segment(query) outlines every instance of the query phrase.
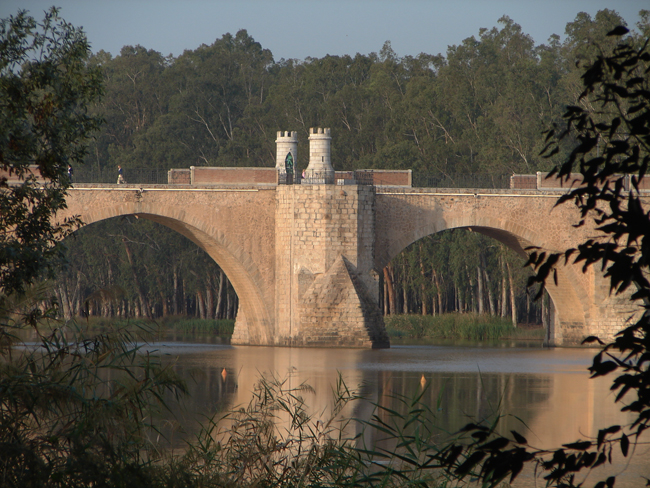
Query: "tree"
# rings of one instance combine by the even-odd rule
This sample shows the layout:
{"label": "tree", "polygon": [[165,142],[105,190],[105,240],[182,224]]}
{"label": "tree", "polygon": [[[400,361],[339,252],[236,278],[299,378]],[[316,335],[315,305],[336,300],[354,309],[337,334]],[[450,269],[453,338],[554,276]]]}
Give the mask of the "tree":
{"label": "tree", "polygon": [[[580,105],[569,106],[564,116],[567,125],[562,131],[557,127],[548,131],[544,154],[549,157],[560,152],[559,144],[566,139],[573,139],[576,145],[564,163],[552,173],[567,179],[575,172],[582,174],[583,183],[559,199],[558,204],[573,201],[582,214],[581,226],[591,218],[601,234],[564,253],[547,255],[543,252],[533,251],[528,262],[538,269],[531,282],[543,282],[552,277],[554,267],[562,262],[582,263],[585,268],[599,265],[609,279],[611,293],[621,293],[632,287],[635,291],[631,298],[639,305],[640,311],[630,325],[616,335],[612,342],[605,344],[596,337],[585,338],[585,343],[598,342],[603,347],[595,356],[590,370],[593,377],[616,374],[611,389],[616,392],[615,402],[626,402],[622,409],[636,415],[631,424],[626,426],[614,425],[600,430],[596,439],[580,440],[553,451],[542,451],[531,448],[524,437],[513,431],[513,439],[493,435],[492,428],[470,424],[464,429],[473,439],[469,446],[455,443],[445,448],[438,457],[452,474],[463,477],[471,473],[479,476],[491,487],[506,478],[514,479],[526,462],[538,461],[548,482],[565,487],[582,486],[575,477],[581,470],[594,468],[611,460],[613,449],[620,449],[623,456],[628,456],[650,425],[650,282],[648,278],[650,259],[650,219],[647,200],[639,192],[647,186],[645,177],[650,160],[650,40],[631,37],[620,40],[612,49],[598,51],[582,75],[583,89],[579,98]],[[609,38],[624,36],[629,29],[620,25],[607,34]],[[596,483],[597,488],[614,487],[615,477]],[[632,182],[628,192],[626,186],[627,178]]]}
{"label": "tree", "polygon": [[[2,486],[19,487],[151,486],[145,439],[153,408],[161,403],[166,390],[179,394],[185,390],[167,368],[161,368],[147,357],[138,356],[131,337],[118,333],[81,337],[63,333],[56,325],[49,329],[44,315],[27,294],[33,284],[54,273],[60,251],[57,242],[74,229],[77,220],[56,224],[56,212],[65,207],[66,190],[71,185],[66,168],[82,162],[87,141],[101,120],[88,114],[88,106],[101,95],[100,72],[88,65],[89,47],[83,32],[60,19],[56,8],[51,8],[40,23],[23,11],[0,22],[0,199],[0,477]],[[33,326],[41,346],[15,351],[13,330],[26,324]]]}
{"label": "tree", "polygon": [[101,95],[100,71],[88,66],[89,45],[82,31],[59,19],[57,9],[53,8],[46,13],[43,23],[38,23],[24,11],[0,22],[0,167],[3,173],[0,177],[0,309],[6,296],[22,292],[38,278],[53,271],[53,258],[60,252],[56,243],[74,228],[76,221],[53,223],[55,212],[65,207],[65,193],[70,184],[67,174],[68,165],[74,166],[82,162],[85,154],[85,144],[101,120],[88,114],[87,106]]}

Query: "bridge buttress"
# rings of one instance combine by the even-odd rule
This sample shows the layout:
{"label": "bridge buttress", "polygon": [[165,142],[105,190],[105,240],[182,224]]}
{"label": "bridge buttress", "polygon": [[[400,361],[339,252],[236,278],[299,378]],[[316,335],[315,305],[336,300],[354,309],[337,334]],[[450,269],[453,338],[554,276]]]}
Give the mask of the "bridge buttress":
{"label": "bridge buttress", "polygon": [[283,185],[277,187],[276,220],[276,317],[279,333],[278,344],[304,346],[388,347],[389,343],[378,304],[378,284],[372,272],[374,243],[374,192],[373,187],[321,185]]}

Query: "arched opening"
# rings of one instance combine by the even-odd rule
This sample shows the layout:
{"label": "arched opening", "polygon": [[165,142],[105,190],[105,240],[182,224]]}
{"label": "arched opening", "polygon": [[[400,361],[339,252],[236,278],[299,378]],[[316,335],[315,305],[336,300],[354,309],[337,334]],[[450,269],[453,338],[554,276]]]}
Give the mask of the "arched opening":
{"label": "arched opening", "polygon": [[526,286],[531,270],[523,267],[524,259],[502,242],[477,230],[460,228],[429,235],[409,245],[384,268],[380,302],[384,314],[411,314],[440,316],[452,313],[486,316],[500,319],[505,323],[509,321],[516,327],[534,328],[542,324],[547,326],[552,316],[552,302],[547,297],[539,302],[534,300],[535,290],[528,290]]}
{"label": "arched opening", "polygon": [[[557,284],[551,281],[546,284],[547,296],[540,302],[534,303],[530,291],[526,291],[527,272],[522,267],[528,256],[526,250],[533,242],[508,230],[488,225],[454,225],[453,221],[432,223],[407,236],[401,235],[391,242],[389,254],[391,258],[383,269],[382,295],[380,299],[380,306],[385,313],[391,308],[389,283],[393,278],[391,274],[391,264],[401,261],[411,269],[406,286],[400,286],[393,292],[394,308],[401,313],[438,313],[442,310],[465,311],[495,315],[508,316],[516,323],[539,320],[546,328],[545,339],[548,344],[562,343],[562,328],[575,326],[584,328],[586,300],[571,267],[559,267]],[[427,260],[432,258],[422,248],[441,240],[449,232],[457,233],[462,231],[464,236],[451,243],[453,250],[437,260],[456,267],[457,276],[451,278],[442,276]],[[470,236],[491,237],[491,242],[482,242]],[[447,285],[452,282],[452,292],[443,288],[445,279]],[[468,244],[475,240],[472,248],[463,250],[463,244]],[[492,268],[496,267],[496,273],[487,271],[492,258]],[[517,254],[519,259],[512,259]]]}
{"label": "arched opening", "polygon": [[66,260],[68,264],[56,279],[55,290],[65,319],[75,316],[115,318],[134,318],[165,319],[169,317],[210,319],[235,319],[237,314],[238,297],[226,274],[205,251],[178,233],[150,220],[127,215],[94,223],[83,227],[66,240]]}
{"label": "arched opening", "polygon": [[265,280],[256,263],[241,245],[236,242],[221,226],[229,222],[227,215],[224,220],[197,218],[195,214],[204,215],[209,210],[199,206],[192,206],[186,201],[184,205],[159,203],[144,204],[136,198],[132,202],[104,205],[98,200],[89,195],[71,192],[68,198],[68,211],[57,213],[57,219],[62,219],[70,215],[78,214],[86,226],[91,224],[115,217],[131,216],[138,219],[147,219],[174,230],[194,243],[212,258],[227,277],[237,296],[238,308],[233,341],[237,337],[240,342],[249,342],[257,344],[267,344],[274,336],[272,316],[268,310],[272,310],[273,298]]}

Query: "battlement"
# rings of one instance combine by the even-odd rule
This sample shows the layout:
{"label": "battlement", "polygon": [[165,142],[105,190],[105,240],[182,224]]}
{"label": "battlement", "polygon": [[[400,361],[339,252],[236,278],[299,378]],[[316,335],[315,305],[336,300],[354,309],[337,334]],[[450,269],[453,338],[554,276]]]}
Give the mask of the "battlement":
{"label": "battlement", "polygon": [[297,131],[277,131],[277,138],[276,142],[298,142],[298,136]]}
{"label": "battlement", "polygon": [[330,128],[313,127],[309,129],[310,139],[314,136],[320,136],[324,138],[331,138],[331,135]]}

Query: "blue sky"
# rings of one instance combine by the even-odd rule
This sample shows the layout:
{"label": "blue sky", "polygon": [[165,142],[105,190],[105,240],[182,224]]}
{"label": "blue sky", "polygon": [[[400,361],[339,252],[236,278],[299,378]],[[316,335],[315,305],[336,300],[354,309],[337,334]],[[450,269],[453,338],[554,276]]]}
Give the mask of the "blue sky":
{"label": "blue sky", "polygon": [[[563,35],[566,23],[575,19],[576,14],[582,11],[594,16],[597,11],[606,8],[616,10],[632,27],[638,20],[639,9],[650,9],[649,0],[399,0],[182,0],[59,0],[54,4],[61,7],[61,16],[75,26],[83,26],[95,53],[101,49],[117,55],[122,46],[140,44],[146,48],[177,56],[187,49],[194,49],[203,44],[210,44],[227,32],[234,33],[243,28],[264,47],[271,50],[275,59],[288,58],[322,57],[327,54],[335,55],[378,52],[386,40],[390,40],[394,51],[400,56],[409,55],[446,53],[447,46],[460,44],[466,37],[477,36],[481,27],[493,28],[501,16],[507,15],[539,44],[546,42],[551,34]],[[19,8],[27,9],[37,18],[42,18],[42,12],[55,3],[51,0],[1,0],[0,17],[4,18],[17,12]]]}

